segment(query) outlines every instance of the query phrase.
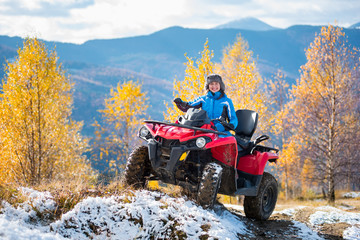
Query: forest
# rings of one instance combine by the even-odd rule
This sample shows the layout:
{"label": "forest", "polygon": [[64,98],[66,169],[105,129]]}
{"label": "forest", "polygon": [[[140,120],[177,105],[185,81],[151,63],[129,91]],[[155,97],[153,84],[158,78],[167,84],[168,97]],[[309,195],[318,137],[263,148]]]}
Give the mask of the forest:
{"label": "forest", "polygon": [[[220,62],[213,62],[213,53],[208,44],[211,39],[206,40],[199,56],[186,56],[184,79],[173,79],[173,98],[179,97],[185,101],[189,101],[203,94],[206,75],[217,72],[223,77],[226,87],[226,94],[233,102],[236,109],[250,109],[260,113],[259,125],[255,135],[266,133],[271,135],[271,145],[280,149],[280,158],[276,165],[272,165],[270,170],[275,174],[281,187],[280,198],[290,199],[320,195],[326,198],[330,203],[336,200],[336,191],[347,190],[351,191],[360,190],[360,152],[360,85],[359,50],[349,45],[345,34],[340,27],[329,25],[322,28],[305,52],[307,62],[299,69],[300,77],[292,87],[286,81],[286,75],[279,69],[276,75],[269,79],[263,78],[259,73],[256,60],[246,39],[239,34],[233,44],[224,48]],[[82,183],[89,186],[99,185],[103,183],[105,176],[112,176],[106,180],[109,187],[120,179],[127,159],[132,149],[141,143],[137,136],[137,132],[143,121],[147,116],[146,111],[159,106],[149,106],[147,92],[143,91],[141,82],[134,80],[120,81],[116,87],[112,88],[101,112],[103,120],[92,123],[95,128],[94,138],[90,139],[80,135],[84,123],[72,120],[74,83],[62,65],[55,50],[48,50],[42,41],[36,38],[27,38],[19,50],[15,60],[7,63],[0,91],[0,199],[11,199],[11,191],[19,186],[35,186],[60,182]],[[170,102],[163,111],[165,120],[173,121],[182,113]],[[106,173],[97,172],[93,167],[100,164],[105,166]]]}

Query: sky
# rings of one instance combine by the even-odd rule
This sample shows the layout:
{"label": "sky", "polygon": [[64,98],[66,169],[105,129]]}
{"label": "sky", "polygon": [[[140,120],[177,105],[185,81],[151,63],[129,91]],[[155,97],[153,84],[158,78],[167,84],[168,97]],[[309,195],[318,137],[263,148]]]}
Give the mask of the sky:
{"label": "sky", "polygon": [[80,44],[90,39],[105,39],[129,37],[149,34],[171,26],[180,26],[190,28],[212,28],[218,25],[248,17],[254,17],[275,27],[285,28],[297,24],[320,25],[336,24],[343,27],[348,27],[353,24],[360,22],[360,0],[0,0],[0,35],[28,37],[36,37],[50,41],[67,42]]}

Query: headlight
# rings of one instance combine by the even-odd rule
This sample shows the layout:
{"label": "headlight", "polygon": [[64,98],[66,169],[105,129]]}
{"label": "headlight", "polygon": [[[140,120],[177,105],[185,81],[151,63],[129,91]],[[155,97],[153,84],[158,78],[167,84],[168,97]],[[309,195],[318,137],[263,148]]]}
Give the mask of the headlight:
{"label": "headlight", "polygon": [[145,138],[150,132],[144,125],[140,130],[139,133],[140,137],[141,137]]}
{"label": "headlight", "polygon": [[196,146],[199,148],[203,148],[206,144],[206,139],[202,137],[201,137],[197,139],[196,140]]}

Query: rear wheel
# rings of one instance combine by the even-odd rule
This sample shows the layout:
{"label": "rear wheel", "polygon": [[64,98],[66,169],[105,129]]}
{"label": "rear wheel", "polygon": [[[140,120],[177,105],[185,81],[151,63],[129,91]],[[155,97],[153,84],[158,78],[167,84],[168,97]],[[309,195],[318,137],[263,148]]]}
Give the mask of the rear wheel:
{"label": "rear wheel", "polygon": [[245,196],[244,203],[244,209],[246,217],[258,220],[267,220],[272,213],[275,207],[277,199],[278,191],[278,185],[276,179],[270,174],[264,171],[257,196]]}
{"label": "rear wheel", "polygon": [[221,179],[222,173],[222,168],[219,164],[215,163],[209,163],[204,167],[202,178],[199,185],[199,190],[197,196],[197,202],[202,206],[205,208],[211,208],[213,207],[216,200],[217,193],[220,186]]}
{"label": "rear wheel", "polygon": [[151,167],[148,152],[148,147],[146,146],[139,146],[132,151],[128,159],[124,175],[124,180],[126,185],[129,185],[134,187],[135,189],[144,188],[146,183],[146,177],[150,176],[150,171]]}

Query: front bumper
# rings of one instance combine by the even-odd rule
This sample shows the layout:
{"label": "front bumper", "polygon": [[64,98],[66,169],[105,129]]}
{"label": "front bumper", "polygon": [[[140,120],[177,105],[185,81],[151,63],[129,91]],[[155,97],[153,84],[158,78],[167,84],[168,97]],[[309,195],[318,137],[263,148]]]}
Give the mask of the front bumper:
{"label": "front bumper", "polygon": [[181,156],[185,153],[185,154],[194,149],[199,150],[199,148],[187,147],[186,145],[174,146],[167,148],[164,147],[158,142],[151,138],[148,142],[149,157],[151,162],[151,164],[154,170],[162,169],[166,171],[166,172],[173,173],[177,170],[177,167],[186,159],[180,159]]}

